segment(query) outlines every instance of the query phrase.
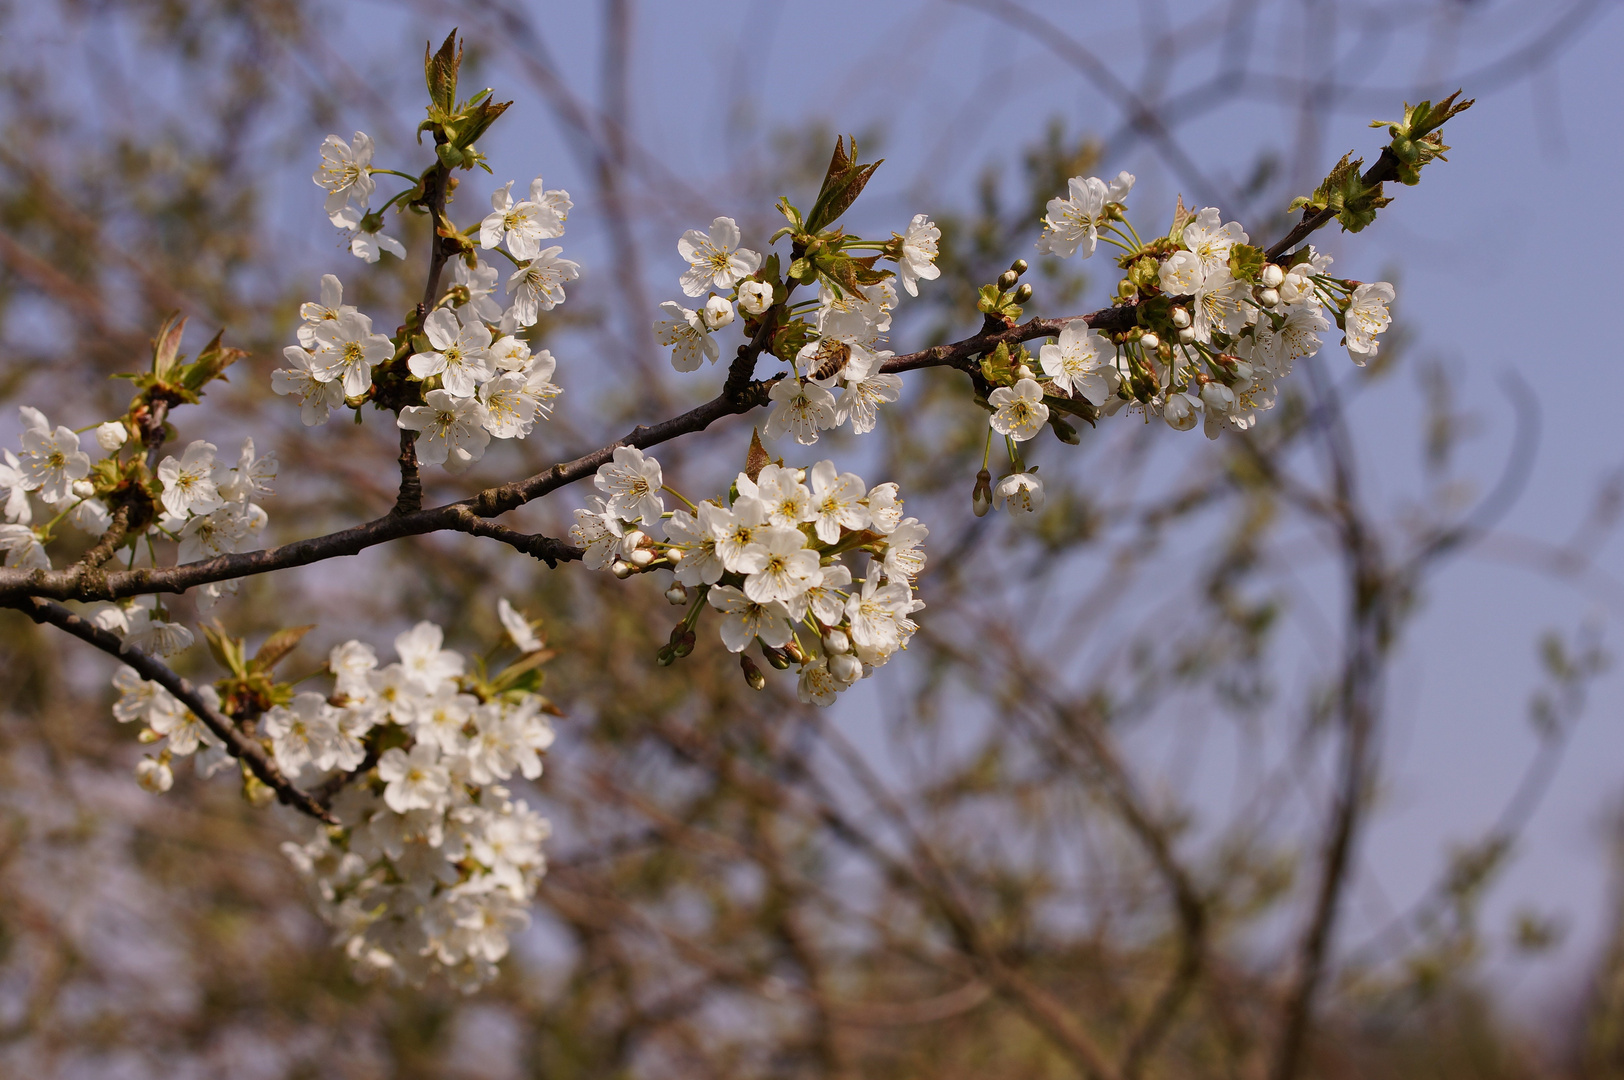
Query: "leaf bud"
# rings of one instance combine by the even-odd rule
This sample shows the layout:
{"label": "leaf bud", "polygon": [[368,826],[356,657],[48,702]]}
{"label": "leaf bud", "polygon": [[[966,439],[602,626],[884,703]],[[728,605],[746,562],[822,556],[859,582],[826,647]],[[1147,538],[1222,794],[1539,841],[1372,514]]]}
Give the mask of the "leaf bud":
{"label": "leaf bud", "polygon": [[996,284],[1000,292],[1005,292],[1015,288],[1019,275],[1012,269],[1006,271],[997,278]]}
{"label": "leaf bud", "polygon": [[1034,293],[1033,287],[1029,284],[1021,284],[1016,290],[1014,294],[1014,301],[1018,304],[1024,304],[1030,301]]}
{"label": "leaf bud", "polygon": [[764,689],[766,682],[765,676],[754,662],[748,655],[740,653],[740,664],[745,680],[752,689],[759,691]]}
{"label": "leaf bud", "polygon": [[616,578],[624,580],[629,577],[633,572],[633,567],[628,563],[622,560],[616,559],[611,565],[611,571]]}
{"label": "leaf bud", "polygon": [[1265,288],[1277,288],[1284,282],[1285,272],[1280,266],[1271,263],[1264,266],[1259,274],[1259,281]]}
{"label": "leaf bud", "polygon": [[1140,347],[1148,351],[1153,351],[1159,348],[1160,344],[1160,339],[1155,333],[1147,332],[1140,337]]}
{"label": "leaf bud", "polygon": [[1124,278],[1119,281],[1116,291],[1119,298],[1125,300],[1131,298],[1137,293],[1138,289],[1134,282],[1127,278]]}
{"label": "leaf bud", "polygon": [[822,643],[826,653],[832,655],[847,653],[850,649],[850,641],[845,632],[838,629],[832,629],[822,637]]}
{"label": "leaf bud", "polygon": [[1258,301],[1263,307],[1270,308],[1275,307],[1280,302],[1280,296],[1277,290],[1273,288],[1264,288],[1258,291],[1257,296]]}
{"label": "leaf bud", "polygon": [[655,557],[653,552],[647,548],[640,548],[630,554],[630,559],[631,563],[640,568],[644,568],[648,566],[653,562]]}
{"label": "leaf bud", "polygon": [[1169,316],[1173,326],[1178,329],[1183,329],[1191,325],[1191,317],[1189,311],[1182,306],[1174,306],[1171,310]]}
{"label": "leaf bud", "polygon": [[674,582],[671,587],[666,590],[664,595],[668,602],[675,606],[681,606],[686,605],[688,598],[686,587],[680,582]]}
{"label": "leaf bud", "polygon": [[1023,274],[1028,270],[1029,265],[1026,259],[1018,258],[1010,265],[1010,270],[1018,276]]}

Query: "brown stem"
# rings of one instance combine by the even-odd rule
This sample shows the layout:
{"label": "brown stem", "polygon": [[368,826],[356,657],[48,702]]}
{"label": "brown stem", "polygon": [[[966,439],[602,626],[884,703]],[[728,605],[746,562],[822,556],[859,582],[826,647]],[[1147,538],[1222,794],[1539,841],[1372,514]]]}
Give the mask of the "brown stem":
{"label": "brown stem", "polygon": [[118,659],[147,680],[159,684],[187,707],[223,743],[230,754],[245,764],[257,779],[276,792],[279,801],[327,824],[336,825],[337,821],[325,807],[286,778],[260,745],[245,735],[234,723],[211,708],[193,685],[155,657],[126,645],[116,634],[99,627],[60,604],[37,597],[12,605],[38,623],[53,625]]}
{"label": "brown stem", "polygon": [[418,432],[401,428],[399,441],[400,449],[398,459],[401,477],[399,492],[391,515],[414,513],[422,508],[422,487],[415,445]]}

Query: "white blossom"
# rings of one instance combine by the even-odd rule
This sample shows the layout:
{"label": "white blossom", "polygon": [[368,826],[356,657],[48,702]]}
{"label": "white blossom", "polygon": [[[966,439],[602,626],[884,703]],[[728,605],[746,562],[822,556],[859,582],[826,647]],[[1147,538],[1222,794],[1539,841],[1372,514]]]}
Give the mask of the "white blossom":
{"label": "white blossom", "polygon": [[0,524],[0,550],[5,553],[4,565],[8,568],[33,570],[37,569],[46,570],[50,569],[49,559],[38,537],[30,527],[22,524]]}
{"label": "white blossom", "polygon": [[342,383],[344,394],[350,397],[359,397],[367,392],[372,382],[371,368],[390,359],[394,353],[394,345],[387,336],[373,333],[370,318],[361,312],[348,312],[338,319],[321,323],[313,332],[319,351],[312,353],[312,374],[324,381],[337,381]]}
{"label": "white blossom", "polygon": [[1012,515],[1022,512],[1034,513],[1042,508],[1044,500],[1043,482],[1033,472],[1018,472],[1002,478],[993,488],[993,502],[995,507],[1007,509]]}
{"label": "white blossom", "polygon": [[712,339],[703,319],[697,311],[685,308],[675,301],[666,301],[660,305],[667,318],[654,322],[653,328],[657,341],[664,346],[673,346],[672,364],[676,370],[684,372],[696,370],[703,358],[715,362],[719,355],[718,346]]}
{"label": "white blossom", "polygon": [[435,811],[442,809],[449,794],[450,782],[449,773],[441,763],[438,748],[419,742],[409,753],[397,747],[384,752],[377,767],[379,778],[385,782],[384,800],[390,809],[400,813],[415,809]]}
{"label": "white blossom", "polygon": [[1049,200],[1043,222],[1045,231],[1037,244],[1039,251],[1067,258],[1083,246],[1085,259],[1094,253],[1097,243],[1099,226],[1105,223],[1108,204],[1122,202],[1134,183],[1134,176],[1122,171],[1110,185],[1096,177],[1073,177],[1068,182],[1068,197]]}
{"label": "white blossom", "polygon": [[839,540],[842,528],[855,531],[868,527],[870,517],[868,508],[863,502],[866,492],[866,486],[861,478],[850,472],[840,474],[831,460],[817,462],[810,471],[810,511],[818,540],[831,545]]}
{"label": "white blossom", "polygon": [[302,423],[308,427],[323,424],[329,419],[331,409],[343,406],[345,395],[343,384],[324,377],[325,366],[316,360],[306,348],[299,346],[284,347],[284,356],[290,366],[272,370],[272,390],[279,395],[296,395],[300,401]]}
{"label": "white blossom", "polygon": [[[558,210],[558,203],[545,201],[545,191],[541,200],[534,198],[515,203],[511,197],[512,180],[491,195],[492,212],[483,219],[480,228],[480,243],[483,248],[492,249],[505,241],[509,252],[518,260],[532,259],[539,253],[541,240],[563,236],[564,221]],[[562,207],[566,214],[571,204],[566,193],[560,191],[551,194],[563,196]],[[533,184],[533,192],[542,185],[539,177]]]}
{"label": "white blossom", "polygon": [[514,300],[508,314],[519,327],[535,325],[540,311],[549,311],[566,300],[563,284],[579,277],[580,264],[558,257],[563,249],[557,245],[542,250],[524,266],[515,271],[508,279],[508,288]]}
{"label": "white blossom", "polygon": [[755,603],[786,602],[803,593],[819,579],[819,557],[816,552],[805,547],[806,537],[798,528],[772,526],[762,530],[755,541],[745,549],[739,561],[741,572],[746,574],[743,590],[746,596]]}
{"label": "white blossom", "polygon": [[446,464],[448,468],[463,466],[482,457],[490,438],[485,406],[473,398],[455,396],[444,389],[430,391],[425,395],[426,405],[404,407],[397,419],[398,428],[421,432],[417,443],[419,460],[426,464]]}
{"label": "white blossom", "polygon": [[323,208],[330,216],[339,213],[350,204],[365,210],[376,185],[369,172],[374,150],[372,139],[358,130],[347,146],[337,135],[327,135],[321,147],[322,161],[313,176],[313,181],[328,192]]}
{"label": "white blossom", "polygon": [[32,511],[27,495],[28,489],[28,477],[19,459],[9,450],[4,450],[0,455],[0,490],[5,496],[4,513],[7,521],[28,525],[32,519]]}
{"label": "white blossom", "polygon": [[1044,344],[1039,351],[1040,367],[1064,393],[1080,395],[1095,406],[1101,405],[1107,397],[1116,391],[1119,378],[1111,361],[1116,351],[1111,342],[1080,319],[1069,321],[1063,328],[1054,344]]}
{"label": "white blossom", "polygon": [[716,217],[707,233],[689,229],[678,241],[678,252],[690,266],[681,278],[681,287],[686,295],[694,297],[702,296],[712,288],[728,292],[739,282],[755,273],[761,265],[761,254],[740,247],[741,235],[734,218]]}
{"label": "white blossom", "polygon": [[850,420],[854,434],[865,434],[873,430],[877,423],[879,405],[899,400],[904,381],[897,374],[875,373],[864,379],[847,383],[836,403],[836,425]]}
{"label": "white blossom", "polygon": [[1039,384],[1034,379],[1024,378],[1018,380],[1013,388],[1002,387],[992,390],[988,400],[995,410],[989,422],[994,430],[1019,442],[1029,440],[1039,433],[1049,417],[1049,408],[1042,400],[1043,395]]}
{"label": "white blossom", "polygon": [[761,315],[773,304],[773,286],[767,282],[748,280],[738,285],[738,304],[740,309],[750,315]]}
{"label": "white blossom", "polygon": [[188,445],[180,458],[167,456],[158,464],[157,475],[162,485],[161,503],[169,514],[179,517],[189,514],[206,514],[224,505],[213,478],[216,447],[205,440],[195,440]]}
{"label": "white blossom", "polygon": [[466,398],[475,395],[477,386],[493,376],[496,369],[489,347],[492,342],[490,331],[477,317],[461,319],[451,309],[439,308],[424,320],[424,331],[435,351],[414,353],[408,360],[408,368],[415,377],[425,380],[439,375],[444,389],[457,397]]}
{"label": "white blossom", "polygon": [[922,280],[934,280],[940,276],[940,268],[935,265],[941,233],[925,213],[913,216],[906,233],[900,237],[901,257],[898,261],[898,276],[910,296],[918,296],[917,281]]}
{"label": "white blossom", "polygon": [[929,530],[915,518],[909,517],[900,522],[886,537],[887,543],[883,563],[886,575],[891,578],[902,577],[912,579],[924,569],[926,555],[920,548]]}
{"label": "white blossom", "polygon": [[1221,271],[1227,271],[1232,248],[1236,244],[1246,244],[1249,238],[1238,223],[1232,222],[1221,224],[1221,212],[1212,206],[1201,209],[1182,231],[1181,237],[1186,247],[1199,263],[1203,279],[1209,278]]}
{"label": "white blossom", "polygon": [[701,314],[705,326],[712,332],[721,329],[735,321],[736,316],[733,305],[724,297],[712,295],[703,306]]}
{"label": "white blossom", "polygon": [[21,435],[22,454],[20,464],[25,489],[37,491],[41,500],[47,503],[55,503],[70,497],[73,483],[88,476],[92,463],[90,456],[80,450],[80,436],[68,428],[59,424],[54,430],[43,424],[26,426]]}
{"label": "white blossom", "polygon": [[462,674],[464,669],[464,658],[455,652],[443,649],[443,630],[435,624],[423,620],[412,629],[397,636],[394,642],[401,666],[411,683],[423,693],[431,692]]}
{"label": "white blossom", "polygon": [[499,599],[498,608],[499,619],[515,646],[524,654],[539,651],[543,646],[541,639],[536,635],[530,621],[521,613],[504,597]]}
{"label": "white blossom", "polygon": [[1379,343],[1375,338],[1387,329],[1392,320],[1386,306],[1395,299],[1395,290],[1391,284],[1384,282],[1359,284],[1353,291],[1344,317],[1347,347],[1353,360],[1361,366],[1377,354]]}
{"label": "white blossom", "polygon": [[499,274],[498,269],[477,258],[471,269],[463,259],[455,259],[452,265],[453,285],[466,291],[468,295],[466,308],[479,318],[488,323],[498,323],[502,319],[503,309],[494,298],[498,286]]}
{"label": "white blossom", "polygon": [[763,434],[768,438],[776,438],[788,432],[793,434],[797,442],[807,445],[817,442],[818,431],[835,426],[838,412],[834,394],[813,382],[801,382],[792,378],[784,378],[773,384],[768,396],[777,404],[763,428]]}
{"label": "white blossom", "polygon": [[711,588],[707,594],[707,602],[723,615],[720,630],[721,640],[730,652],[741,652],[758,637],[769,647],[782,647],[791,640],[790,613],[783,603],[776,601],[757,603],[733,586],[719,585]]}
{"label": "white blossom", "polygon": [[657,460],[634,447],[620,446],[613,451],[612,460],[599,467],[594,480],[595,486],[608,497],[607,511],[625,521],[641,521],[646,530],[660,529],[664,506],[660,493],[663,486],[662,470]]}

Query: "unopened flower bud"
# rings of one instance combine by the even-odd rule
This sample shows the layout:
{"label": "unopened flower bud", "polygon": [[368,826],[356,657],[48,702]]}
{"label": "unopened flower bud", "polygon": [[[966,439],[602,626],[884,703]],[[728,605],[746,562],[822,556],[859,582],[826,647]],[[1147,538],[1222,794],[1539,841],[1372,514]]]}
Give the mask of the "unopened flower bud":
{"label": "unopened flower bud", "polygon": [[841,682],[849,684],[858,680],[863,675],[863,664],[857,657],[849,653],[831,655],[828,659],[828,668],[831,674]]}
{"label": "unopened flower bud", "polygon": [[122,422],[114,421],[108,421],[99,425],[94,433],[98,446],[107,453],[111,453],[119,449],[128,440],[128,430]]}
{"label": "unopened flower bud", "polygon": [[136,766],[135,773],[138,784],[144,789],[155,794],[162,794],[171,789],[174,780],[172,771],[168,764],[150,757],[145,757]]}
{"label": "unopened flower bud", "polygon": [[786,670],[790,665],[791,661],[784,650],[763,645],[762,651],[769,664],[776,670]]}
{"label": "unopened flower bud", "polygon": [[1033,372],[1027,364],[1021,364],[1016,367],[1014,374],[1017,380],[1029,380],[1034,378]]}
{"label": "unopened flower bud", "polygon": [[1233,369],[1236,378],[1242,383],[1248,383],[1252,378],[1254,371],[1253,365],[1243,360],[1237,358],[1234,362]]}
{"label": "unopened flower bud", "polygon": [[728,300],[720,296],[712,295],[706,302],[701,314],[707,329],[714,331],[722,328],[733,322],[735,318],[734,308]]}
{"label": "unopened flower bud", "polygon": [[684,658],[690,654],[695,646],[697,639],[695,634],[692,630],[688,630],[671,646],[675,656]]}
{"label": "unopened flower bud", "polygon": [[991,481],[991,473],[983,468],[977,475],[972,497],[972,509],[975,517],[982,517],[986,515],[992,504]]}
{"label": "unopened flower bud", "polygon": [[667,667],[672,665],[676,658],[674,646],[668,645],[658,651],[656,657],[656,662],[658,666]]}
{"label": "unopened flower bud", "polygon": [[683,550],[679,548],[672,547],[667,549],[664,553],[665,558],[671,563],[675,564],[681,561],[685,554]]}
{"label": "unopened flower bud", "polygon": [[1191,316],[1187,309],[1181,306],[1176,306],[1171,309],[1170,316],[1170,320],[1175,328],[1182,329],[1190,326],[1191,322]]}
{"label": "unopened flower bud", "polygon": [[756,281],[746,281],[740,284],[738,291],[738,307],[749,315],[760,315],[772,305],[773,289],[769,283]]}
{"label": "unopened flower bud", "polygon": [[668,602],[675,606],[687,605],[688,597],[686,587],[680,582],[676,582],[665,591],[664,595]]}
{"label": "unopened flower bud", "polygon": [[798,663],[803,663],[807,661],[807,656],[796,640],[792,639],[783,648],[784,654],[792,661]]}
{"label": "unopened flower bud", "polygon": [[1029,267],[1028,262],[1024,259],[1018,258],[1010,265],[1010,270],[1018,276],[1025,273]]}
{"label": "unopened flower bud", "polygon": [[1000,292],[1012,290],[1017,284],[1019,275],[1012,269],[1006,271],[998,277],[996,284]]}
{"label": "unopened flower bud", "polygon": [[77,480],[72,482],[71,487],[72,494],[76,497],[82,499],[87,499],[95,496],[95,485],[86,480]]}
{"label": "unopened flower bud", "polygon": [[610,569],[614,576],[623,580],[629,577],[633,571],[633,567],[628,563],[622,560],[617,559],[611,565]]}
{"label": "unopened flower bud", "polygon": [[1142,348],[1148,351],[1153,351],[1159,348],[1160,340],[1158,336],[1153,333],[1146,332],[1140,339],[1140,344]]}
{"label": "unopened flower bud", "polygon": [[748,655],[740,653],[740,664],[746,681],[751,688],[758,691],[763,690],[766,684],[765,675]]}
{"label": "unopened flower bud", "polygon": [[1178,330],[1178,339],[1181,344],[1190,344],[1196,340],[1196,333],[1194,327],[1186,326]]}
{"label": "unopened flower bud", "polygon": [[845,632],[834,628],[823,636],[822,643],[826,653],[833,655],[843,654],[850,650],[850,641]]}
{"label": "unopened flower bud", "polygon": [[1263,288],[1258,291],[1257,296],[1258,301],[1263,307],[1270,308],[1275,306],[1279,303],[1280,297],[1278,291],[1274,288]]}
{"label": "unopened flower bud", "polygon": [[627,532],[622,539],[623,549],[630,550],[638,548],[644,543],[647,538],[646,534],[640,530],[634,529]]}
{"label": "unopened flower bud", "polygon": [[652,563],[655,557],[653,552],[647,548],[639,548],[630,555],[630,561],[636,566],[640,568],[646,567]]}
{"label": "unopened flower bud", "polygon": [[1267,264],[1262,268],[1259,278],[1262,285],[1267,288],[1277,288],[1284,280],[1285,274],[1282,268],[1275,264]]}
{"label": "unopened flower bud", "polygon": [[1024,304],[1030,301],[1034,293],[1033,287],[1029,284],[1022,283],[1016,290],[1014,294],[1014,301],[1019,304]]}

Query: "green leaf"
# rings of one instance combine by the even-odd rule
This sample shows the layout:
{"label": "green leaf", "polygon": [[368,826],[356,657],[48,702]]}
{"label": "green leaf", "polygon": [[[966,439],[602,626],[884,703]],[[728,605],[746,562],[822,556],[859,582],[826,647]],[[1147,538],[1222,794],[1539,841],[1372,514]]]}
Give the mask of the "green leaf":
{"label": "green leaf", "polygon": [[269,672],[296,647],[305,635],[315,628],[315,623],[276,631],[262,644],[252,661],[253,671]]}
{"label": "green leaf", "polygon": [[159,380],[168,380],[176,364],[179,355],[178,351],[187,320],[177,311],[168,316],[153,341],[153,358],[152,375]]}
{"label": "green leaf", "polygon": [[1233,244],[1229,258],[1229,267],[1234,278],[1250,281],[1255,280],[1266,260],[1264,251],[1260,248],[1247,244]]}
{"label": "green leaf", "polygon": [[847,156],[843,140],[837,136],[837,143],[818,196],[806,219],[805,232],[818,233],[834,222],[851,206],[883,159],[861,166],[856,164],[857,149],[854,138],[851,139],[851,156]]}
{"label": "green leaf", "polygon": [[249,354],[246,351],[221,345],[222,329],[199,354],[195,361],[183,368],[179,374],[180,384],[194,393],[214,379],[225,380],[224,369]]}
{"label": "green leaf", "polygon": [[235,677],[239,679],[246,677],[248,673],[248,667],[244,657],[244,641],[230,637],[218,621],[200,625],[211,653],[217,661]]}
{"label": "green leaf", "polygon": [[457,42],[457,32],[454,28],[436,53],[430,54],[428,43],[425,47],[425,79],[432,103],[446,114],[453,113],[455,106],[457,80],[462,54],[461,44]]}

